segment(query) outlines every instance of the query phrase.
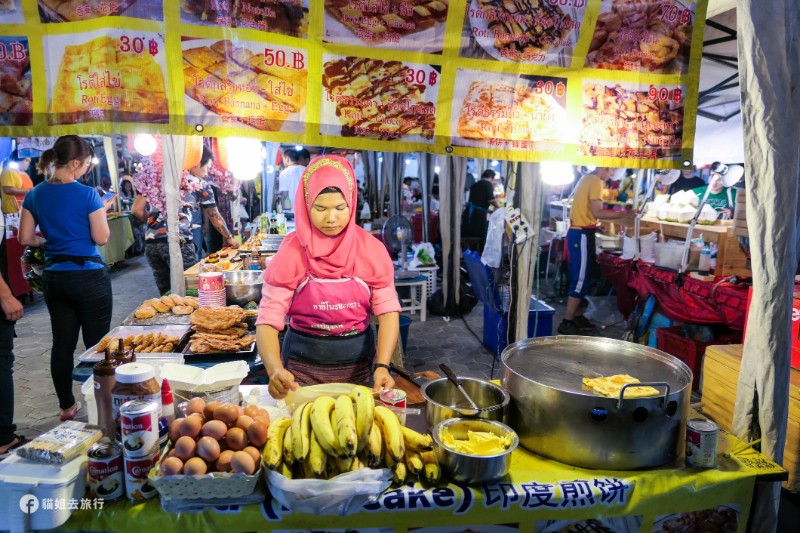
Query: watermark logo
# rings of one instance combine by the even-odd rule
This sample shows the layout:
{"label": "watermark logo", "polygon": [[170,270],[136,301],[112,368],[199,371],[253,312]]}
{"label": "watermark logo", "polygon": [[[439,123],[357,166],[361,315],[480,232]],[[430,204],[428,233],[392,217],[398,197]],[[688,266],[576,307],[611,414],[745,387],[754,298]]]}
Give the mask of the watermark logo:
{"label": "watermark logo", "polygon": [[39,499],[35,496],[31,494],[27,494],[22,496],[19,503],[20,508],[24,514],[32,514],[39,509]]}

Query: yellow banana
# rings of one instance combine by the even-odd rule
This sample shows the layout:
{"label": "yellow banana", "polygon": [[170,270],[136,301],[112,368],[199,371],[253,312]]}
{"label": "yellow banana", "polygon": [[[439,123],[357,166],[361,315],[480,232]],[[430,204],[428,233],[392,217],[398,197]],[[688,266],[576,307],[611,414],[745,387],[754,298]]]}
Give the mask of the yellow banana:
{"label": "yellow banana", "polygon": [[340,472],[337,466],[336,461],[334,457],[330,457],[326,464],[325,479],[330,479],[337,476]]}
{"label": "yellow banana", "polygon": [[387,450],[385,450],[384,455],[384,466],[387,468],[393,469],[397,463],[391,453]]}
{"label": "yellow banana", "polygon": [[424,465],[423,470],[424,476],[428,483],[435,484],[439,482],[441,475],[441,471],[436,454],[432,451],[424,451],[420,453]]}
{"label": "yellow banana", "polygon": [[396,462],[402,462],[405,454],[405,443],[400,429],[401,425],[396,415],[386,407],[382,406],[375,406],[375,417],[381,427],[385,442],[385,446]]}
{"label": "yellow banana", "polygon": [[351,463],[350,471],[354,471],[359,470],[366,468],[366,465],[362,462],[358,456],[356,456],[353,460],[352,465]]}
{"label": "yellow banana", "polygon": [[406,464],[402,462],[398,462],[395,466],[393,470],[394,474],[393,478],[396,483],[401,484],[405,482],[407,475],[407,469]]}
{"label": "yellow banana", "polygon": [[288,479],[292,479],[293,477],[292,470],[291,466],[286,465],[286,463],[282,462],[279,467],[277,471],[281,474]]}
{"label": "yellow banana", "polygon": [[350,471],[354,461],[354,458],[349,457],[341,458],[336,456],[335,460],[337,468],[340,472],[346,472]]}
{"label": "yellow banana", "polygon": [[308,461],[305,461],[301,463],[302,474],[304,479],[312,479],[316,476],[314,472]]}
{"label": "yellow banana", "polygon": [[282,446],[282,450],[283,462],[288,465],[293,464],[294,460],[292,440],[293,438],[293,429],[291,426],[285,431]]}
{"label": "yellow banana", "polygon": [[334,413],[333,412],[334,427],[337,436],[339,447],[347,457],[351,458],[355,456],[358,441],[358,437],[356,428],[355,415],[351,398],[346,395],[341,395],[336,399]]}
{"label": "yellow banana", "polygon": [[264,462],[267,467],[273,470],[277,469],[282,460],[283,450],[283,442],[286,430],[291,427],[292,419],[287,417],[282,417],[270,424],[268,431],[268,437],[266,445],[264,449],[263,456]]}
{"label": "yellow banana", "polygon": [[381,431],[378,424],[374,423],[370,430],[367,447],[365,448],[368,459],[369,466],[374,467],[380,465],[383,455],[383,440]]}
{"label": "yellow banana", "polygon": [[374,411],[375,403],[370,389],[362,385],[358,385],[353,388],[349,395],[355,404],[356,424],[357,435],[358,437],[357,451],[363,450],[367,443],[372,425],[374,420]]}
{"label": "yellow banana", "polygon": [[404,426],[400,425],[400,429],[403,436],[406,448],[412,449],[416,451],[427,451],[433,449],[433,440],[431,436],[426,434],[424,435]]}
{"label": "yellow banana", "polygon": [[321,447],[315,435],[312,431],[310,437],[310,445],[308,461],[314,473],[318,475],[323,475],[325,471],[327,459],[327,455]]}
{"label": "yellow banana", "polygon": [[340,455],[340,452],[335,434],[331,424],[331,415],[335,405],[335,400],[329,396],[321,396],[313,402],[310,415],[310,419],[312,428],[322,449],[329,455],[336,456]]}
{"label": "yellow banana", "polygon": [[295,460],[301,462],[305,461],[308,455],[310,446],[310,441],[309,437],[311,429],[310,424],[311,402],[306,402],[295,409],[292,421],[292,447]]}
{"label": "yellow banana", "polygon": [[418,475],[420,474],[424,467],[424,465],[420,453],[412,449],[406,448],[405,458],[405,462],[408,470],[411,474]]}

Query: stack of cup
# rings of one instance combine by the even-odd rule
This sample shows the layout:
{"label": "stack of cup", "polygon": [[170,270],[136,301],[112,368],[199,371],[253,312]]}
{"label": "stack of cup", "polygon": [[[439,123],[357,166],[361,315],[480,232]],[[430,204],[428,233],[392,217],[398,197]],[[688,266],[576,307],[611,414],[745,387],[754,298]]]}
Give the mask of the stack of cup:
{"label": "stack of cup", "polygon": [[199,274],[198,281],[198,297],[200,306],[205,307],[209,306],[224,307],[226,304],[226,296],[223,277],[223,273],[219,272],[207,272]]}

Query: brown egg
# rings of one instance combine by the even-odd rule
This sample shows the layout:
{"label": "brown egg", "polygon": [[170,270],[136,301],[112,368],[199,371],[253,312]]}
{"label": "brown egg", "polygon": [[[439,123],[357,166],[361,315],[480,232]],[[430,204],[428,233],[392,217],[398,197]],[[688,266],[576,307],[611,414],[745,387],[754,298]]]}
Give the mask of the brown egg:
{"label": "brown egg", "polygon": [[221,402],[217,401],[213,401],[208,403],[207,403],[203,411],[204,417],[208,420],[212,420],[213,416],[214,410],[222,404]]}
{"label": "brown egg", "polygon": [[259,415],[254,418],[254,421],[257,421],[264,425],[264,426],[268,428],[270,424],[270,421],[268,417],[264,417],[264,416]]}
{"label": "brown egg", "polygon": [[260,409],[256,404],[252,404],[248,406],[244,409],[244,414],[251,417],[252,418],[259,415],[260,413]]}
{"label": "brown egg", "polygon": [[170,423],[169,430],[169,436],[170,440],[173,444],[182,436],[180,433],[180,429],[183,419],[175,419]]}
{"label": "brown egg", "polygon": [[186,412],[187,416],[196,413],[203,414],[206,406],[205,399],[198,397],[190,399],[187,405]]}
{"label": "brown egg", "polygon": [[261,455],[258,449],[252,446],[246,446],[242,451],[249,454],[253,459],[256,465],[260,462]]}
{"label": "brown egg", "polygon": [[247,415],[241,415],[237,420],[235,426],[247,431],[248,427],[253,423],[253,418]]}
{"label": "brown egg", "polygon": [[215,409],[214,414],[214,419],[223,421],[230,427],[235,423],[239,416],[239,407],[231,404],[223,404]]}
{"label": "brown egg", "polygon": [[218,460],[220,453],[220,446],[216,439],[209,436],[203,436],[197,442],[197,455],[209,463]]}
{"label": "brown egg", "polygon": [[160,471],[163,476],[168,476],[180,474],[183,468],[183,462],[179,458],[175,457],[169,457],[164,460],[161,464]]}
{"label": "brown egg", "polygon": [[231,450],[226,450],[221,452],[217,461],[215,465],[217,471],[222,472],[229,472],[231,469],[231,461],[232,457],[235,452]]}
{"label": "brown egg", "polygon": [[174,447],[173,449],[170,449],[168,453],[167,452],[166,457],[177,457],[175,453]]}
{"label": "brown egg", "polygon": [[251,475],[255,472],[256,464],[252,457],[247,453],[243,451],[237,451],[232,456],[230,465],[231,467],[231,471],[235,473],[243,473],[247,475]]}
{"label": "brown egg", "polygon": [[264,425],[261,421],[256,420],[247,428],[247,435],[252,445],[258,448],[260,448],[267,442],[268,426]]}
{"label": "brown egg", "polygon": [[179,429],[180,437],[190,437],[193,439],[198,436],[203,426],[202,417],[194,415],[183,419]]}
{"label": "brown egg", "polygon": [[244,449],[248,444],[248,439],[245,431],[240,428],[236,427],[229,429],[225,437],[225,441],[229,448],[234,451],[238,451]]}
{"label": "brown egg", "polygon": [[196,455],[196,443],[193,437],[184,436],[179,438],[175,445],[176,456],[185,462]]}
{"label": "brown egg", "polygon": [[210,420],[204,424],[201,430],[200,435],[214,438],[216,440],[222,439],[225,435],[228,429],[225,423],[221,421],[217,420]]}
{"label": "brown egg", "polygon": [[208,468],[205,462],[202,458],[197,457],[193,457],[184,463],[183,473],[186,475],[201,475],[206,473]]}

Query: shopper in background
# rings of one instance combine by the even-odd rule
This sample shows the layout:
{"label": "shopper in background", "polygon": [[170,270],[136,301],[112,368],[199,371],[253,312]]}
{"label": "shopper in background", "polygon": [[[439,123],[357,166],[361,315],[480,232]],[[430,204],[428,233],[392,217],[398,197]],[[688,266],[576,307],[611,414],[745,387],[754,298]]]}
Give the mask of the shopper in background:
{"label": "shopper in background", "polygon": [[468,201],[462,213],[462,220],[461,237],[468,242],[477,246],[477,252],[481,253],[485,244],[488,227],[488,215],[490,206],[498,207],[498,203],[494,196],[494,186],[492,182],[496,175],[495,171],[488,169],[482,173],[481,178],[470,187]]}
{"label": "shopper in background", "polygon": [[671,195],[681,191],[685,191],[703,187],[707,184],[699,177],[697,176],[695,167],[681,170],[681,176],[669,187],[668,194]]}
{"label": "shopper in background", "polygon": [[282,205],[283,210],[287,212],[294,212],[294,207],[292,204],[302,175],[310,159],[310,154],[306,148],[285,150],[283,156],[286,166],[279,174],[278,198]]}
{"label": "shopper in background", "polygon": [[27,172],[30,162],[30,158],[25,158],[20,160],[13,166],[10,162],[0,175],[0,190],[2,193],[2,210],[3,214],[17,214],[27,193],[34,187],[31,179]]}
{"label": "shopper in background", "polygon": [[[52,148],[43,153],[39,161],[39,169],[42,173],[53,164],[53,170],[46,181],[36,186],[25,198],[20,220],[19,241],[22,245],[44,247],[46,261],[43,276],[43,291],[50,316],[53,341],[51,353],[51,373],[61,409],[60,420],[65,421],[74,419],[80,407],[72,392],[73,356],[81,331],[85,347],[94,346],[110,329],[112,310],[112,289],[109,274],[96,246],[107,243],[110,232],[106,216],[106,207],[94,188],[82,185],[76,181],[91,169],[94,153],[88,143],[78,135],[69,135],[58,138]],[[43,236],[35,234],[37,223]]]}
{"label": "shopper in background", "polygon": [[567,258],[569,285],[568,300],[564,318],[558,328],[558,334],[576,335],[595,331],[596,326],[583,316],[582,303],[593,281],[596,264],[596,253],[595,234],[599,218],[608,219],[621,219],[633,217],[632,212],[624,211],[609,211],[603,209],[602,193],[604,184],[614,175],[615,168],[598,167],[594,174],[585,174],[575,188],[570,217],[570,228],[567,234]]}
{"label": "shopper in background", "polygon": [[706,204],[723,213],[728,218],[732,217],[735,206],[736,189],[732,187],[725,187],[720,175],[715,169],[721,164],[713,163],[708,185],[693,189],[702,202],[707,189],[709,193],[706,199]]}

